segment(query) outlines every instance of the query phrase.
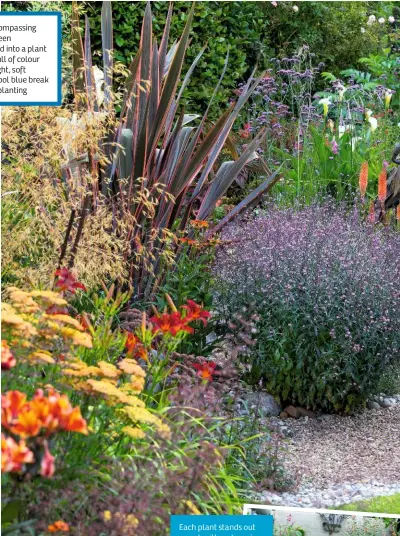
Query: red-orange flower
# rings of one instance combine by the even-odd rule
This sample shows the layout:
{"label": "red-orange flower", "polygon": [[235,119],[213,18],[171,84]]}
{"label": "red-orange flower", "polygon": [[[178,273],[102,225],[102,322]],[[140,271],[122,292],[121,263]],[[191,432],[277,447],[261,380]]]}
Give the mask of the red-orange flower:
{"label": "red-orange flower", "polygon": [[68,532],[70,531],[68,523],[65,522],[61,520],[59,520],[50,525],[49,525],[47,530],[52,533],[57,532]]}
{"label": "red-orange flower", "polygon": [[150,322],[154,325],[153,332],[157,333],[157,332],[161,331],[165,334],[169,333],[175,337],[179,332],[184,331],[189,333],[193,333],[193,328],[187,325],[186,317],[184,320],[179,312],[174,312],[170,314],[164,313],[159,316],[154,316],[150,318]]}
{"label": "red-orange flower", "polygon": [[207,221],[203,220],[193,219],[195,220],[191,220],[190,223],[193,227],[199,229],[203,228],[207,228],[209,225]]}
{"label": "red-orange flower", "polygon": [[217,373],[215,372],[216,366],[217,366],[215,362],[211,361],[209,362],[204,362],[201,364],[195,363],[194,362],[193,367],[198,370],[197,375],[205,381],[213,381],[213,376]]}
{"label": "red-orange flower", "polygon": [[44,455],[41,461],[41,468],[40,472],[41,476],[48,478],[50,478],[54,475],[55,469],[55,458],[50,452],[48,448],[47,441],[45,441],[44,446]]}
{"label": "red-orange flower", "polygon": [[187,313],[185,317],[185,322],[190,322],[198,320],[202,321],[205,326],[211,315],[210,313],[204,309],[198,304],[192,300],[187,300],[186,305],[183,306],[184,309],[186,309]]}
{"label": "red-orange flower", "polygon": [[7,428],[13,433],[25,438],[28,437],[35,437],[43,431],[47,437],[57,431],[68,431],[88,434],[87,425],[81,414],[79,407],[72,407],[66,395],[61,395],[52,389],[48,389],[48,396],[45,396],[43,391],[40,388],[36,393],[31,401],[26,401],[26,395],[17,391],[11,391],[2,396],[2,425]]}
{"label": "red-orange flower", "polygon": [[381,173],[379,174],[378,183],[378,199],[382,202],[386,201],[387,191],[387,173],[385,169],[382,169]]}
{"label": "red-orange flower", "polygon": [[185,237],[179,239],[179,242],[185,244],[194,246],[199,244],[198,243],[196,240],[195,240]]}
{"label": "red-orange flower", "polygon": [[143,344],[140,342],[139,338],[129,331],[127,335],[127,340],[125,346],[127,350],[127,355],[134,358],[141,358],[147,361],[148,357],[147,351]]}
{"label": "red-orange flower", "polygon": [[26,445],[25,441],[21,440],[17,443],[12,437],[6,437],[3,433],[1,436],[1,468],[2,472],[20,472],[22,469],[24,464],[34,462],[34,456],[33,454]]}
{"label": "red-orange flower", "polygon": [[19,413],[26,403],[26,395],[23,393],[16,390],[14,391],[9,391],[1,397],[2,415],[2,426],[9,427],[12,423],[18,416]]}
{"label": "red-orange flower", "polygon": [[398,206],[397,204],[396,213],[396,218],[399,222],[400,220],[400,203]]}
{"label": "red-orange flower", "polygon": [[375,208],[374,201],[371,201],[370,203],[368,217],[368,221],[371,223],[375,223]]}
{"label": "red-orange flower", "polygon": [[82,283],[78,282],[75,276],[66,268],[63,268],[56,270],[55,275],[58,278],[55,285],[59,290],[71,292],[73,295],[77,289],[81,289],[86,291],[86,287]]}
{"label": "red-orange flower", "polygon": [[1,344],[1,369],[4,370],[8,370],[16,365],[16,360],[9,347],[6,341],[2,339]]}
{"label": "red-orange flower", "polygon": [[368,162],[364,161],[362,164],[359,177],[359,186],[362,199],[363,198],[365,197],[366,192],[368,184]]}

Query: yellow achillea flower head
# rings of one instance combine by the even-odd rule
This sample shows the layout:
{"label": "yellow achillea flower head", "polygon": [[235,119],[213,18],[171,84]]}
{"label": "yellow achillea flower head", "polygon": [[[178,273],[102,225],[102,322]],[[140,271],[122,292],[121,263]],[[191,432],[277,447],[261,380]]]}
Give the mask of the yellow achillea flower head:
{"label": "yellow achillea flower head", "polygon": [[145,378],[146,374],[142,367],[138,365],[136,361],[132,359],[127,358],[118,363],[118,367],[124,372],[128,374],[134,374],[135,376],[139,376]]}
{"label": "yellow achillea flower head", "polygon": [[145,437],[145,433],[138,427],[129,426],[125,426],[122,430],[123,433],[129,436],[134,439],[141,439]]}
{"label": "yellow achillea flower head", "polygon": [[99,361],[97,364],[101,374],[102,375],[109,378],[118,378],[118,377],[121,373],[113,364],[105,362],[106,361]]}

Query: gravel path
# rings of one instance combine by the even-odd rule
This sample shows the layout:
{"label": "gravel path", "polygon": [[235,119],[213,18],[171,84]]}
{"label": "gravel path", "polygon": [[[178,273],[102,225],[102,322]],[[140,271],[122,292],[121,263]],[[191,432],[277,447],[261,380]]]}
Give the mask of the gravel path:
{"label": "gravel path", "polygon": [[271,423],[276,423],[290,440],[285,456],[286,466],[302,475],[302,484],[296,492],[279,494],[266,491],[262,495],[264,500],[277,504],[287,504],[301,506],[332,506],[352,502],[379,495],[387,495],[400,492],[400,404],[391,407],[365,411],[353,416],[326,415],[315,418],[285,419],[271,418]]}

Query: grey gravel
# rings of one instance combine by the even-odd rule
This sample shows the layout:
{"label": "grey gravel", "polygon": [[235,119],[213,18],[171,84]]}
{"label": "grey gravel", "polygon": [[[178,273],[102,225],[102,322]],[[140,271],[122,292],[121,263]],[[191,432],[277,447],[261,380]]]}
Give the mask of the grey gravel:
{"label": "grey gravel", "polygon": [[283,420],[271,418],[270,423],[281,428],[289,443],[285,455],[285,465],[301,476],[301,486],[295,491],[281,493],[266,491],[262,493],[262,500],[272,504],[321,507],[340,505],[372,497],[400,493],[400,411],[399,398],[395,396],[395,404],[385,408],[379,407],[371,411],[367,410],[352,416],[326,415],[320,416],[315,419],[287,419]]}

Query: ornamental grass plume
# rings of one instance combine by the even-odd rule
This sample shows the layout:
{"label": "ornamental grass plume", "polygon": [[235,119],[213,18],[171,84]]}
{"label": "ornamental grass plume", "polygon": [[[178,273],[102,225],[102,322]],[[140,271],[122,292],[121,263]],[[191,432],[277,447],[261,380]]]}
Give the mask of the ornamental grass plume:
{"label": "ornamental grass plume", "polygon": [[385,201],[387,196],[387,173],[385,168],[383,168],[379,175],[378,180],[378,198],[382,205]]}
{"label": "ornamental grass plume", "polygon": [[367,161],[364,161],[361,166],[361,168],[359,176],[359,185],[361,197],[364,200],[365,196],[368,184],[368,172],[369,166]]}

